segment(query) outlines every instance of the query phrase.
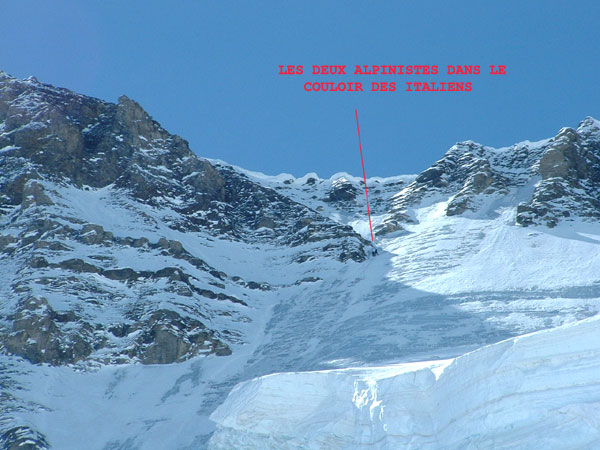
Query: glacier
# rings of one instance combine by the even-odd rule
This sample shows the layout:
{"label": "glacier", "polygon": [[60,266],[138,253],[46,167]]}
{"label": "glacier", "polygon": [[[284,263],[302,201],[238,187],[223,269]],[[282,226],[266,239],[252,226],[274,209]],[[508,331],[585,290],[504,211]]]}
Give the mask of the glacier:
{"label": "glacier", "polygon": [[453,359],[361,368],[272,374],[238,384],[211,416],[218,426],[209,443],[210,450],[238,449],[289,450],[325,449],[424,450],[495,449],[598,449],[600,445],[600,317],[595,317],[552,329],[528,334],[489,345]]}

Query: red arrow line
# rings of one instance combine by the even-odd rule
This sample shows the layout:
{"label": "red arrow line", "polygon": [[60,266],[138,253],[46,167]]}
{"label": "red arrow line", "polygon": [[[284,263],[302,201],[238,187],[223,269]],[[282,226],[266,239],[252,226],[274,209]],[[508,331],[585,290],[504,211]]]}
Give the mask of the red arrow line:
{"label": "red arrow line", "polygon": [[363,156],[362,149],[360,134],[360,130],[359,126],[357,110],[355,109],[356,118],[358,134],[360,153],[364,180],[365,186],[365,190],[368,216],[370,229],[372,241],[374,242],[373,232],[372,228],[368,197],[367,184],[366,176],[365,172]]}

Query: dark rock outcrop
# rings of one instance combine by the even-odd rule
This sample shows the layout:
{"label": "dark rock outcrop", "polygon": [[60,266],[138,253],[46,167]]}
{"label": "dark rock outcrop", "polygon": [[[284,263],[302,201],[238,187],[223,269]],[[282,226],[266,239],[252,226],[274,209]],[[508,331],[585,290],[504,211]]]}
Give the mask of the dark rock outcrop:
{"label": "dark rock outcrop", "polygon": [[521,225],[544,224],[550,227],[556,226],[560,221],[573,217],[588,219],[600,219],[600,134],[596,122],[589,117],[575,130],[571,128],[563,128],[556,137],[551,140],[539,162],[539,173],[542,179],[536,186],[530,201],[518,205],[516,222]]}
{"label": "dark rock outcrop", "polygon": [[401,229],[403,223],[414,222],[413,208],[447,198],[446,216],[454,216],[468,213],[489,214],[493,212],[484,210],[494,203],[521,190],[526,193],[528,185],[535,184],[529,200],[518,205],[515,222],[519,225],[543,224],[552,227],[562,220],[569,220],[576,217],[589,218],[600,218],[600,132],[597,121],[587,117],[577,129],[563,128],[555,138],[537,143],[526,142],[502,149],[493,149],[470,141],[459,143],[452,147],[442,159],[416,177],[414,181],[395,196],[388,218],[376,230],[377,234],[386,234]]}
{"label": "dark rock outcrop", "polygon": [[0,444],[4,450],[46,450],[50,448],[50,446],[44,435],[34,430],[27,426],[17,426],[9,429],[0,434]]}
{"label": "dark rock outcrop", "polygon": [[11,332],[1,337],[3,347],[11,353],[21,356],[34,363],[47,363],[55,365],[74,363],[90,355],[92,348],[91,344],[93,331],[88,323],[77,323],[77,316],[71,312],[60,314],[53,310],[46,299],[32,297],[22,302],[16,314],[10,318],[13,322]]}
{"label": "dark rock outcrop", "polygon": [[328,195],[328,200],[332,202],[344,202],[355,201],[358,191],[349,181],[344,178],[339,178],[334,181]]}

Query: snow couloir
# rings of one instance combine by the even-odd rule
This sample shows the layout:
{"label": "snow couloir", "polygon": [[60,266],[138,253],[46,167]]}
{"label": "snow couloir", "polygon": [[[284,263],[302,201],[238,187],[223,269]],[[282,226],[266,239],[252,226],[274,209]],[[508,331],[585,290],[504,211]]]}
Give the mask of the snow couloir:
{"label": "snow couloir", "polygon": [[211,417],[218,425],[209,445],[209,449],[379,449],[549,449],[600,448],[600,316],[552,329],[517,337],[484,347],[454,359],[368,368],[273,374],[238,384]]}

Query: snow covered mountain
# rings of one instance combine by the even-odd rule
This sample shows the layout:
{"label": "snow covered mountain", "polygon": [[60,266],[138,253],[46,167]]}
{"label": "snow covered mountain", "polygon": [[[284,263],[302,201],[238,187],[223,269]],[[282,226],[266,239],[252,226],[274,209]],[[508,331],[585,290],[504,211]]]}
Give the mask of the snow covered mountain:
{"label": "snow covered mountain", "polygon": [[[421,174],[367,180],[377,243],[371,244],[362,180],[344,173],[323,180],[315,174],[267,176],[194,155],[184,140],[167,132],[135,102],[123,96],[116,105],[28,79],[20,81],[0,71],[0,394],[0,444],[9,449],[204,449],[216,426],[209,416],[237,383],[276,372],[323,370],[452,358],[487,344],[597,315],[600,308],[600,195],[600,122],[588,117],[575,129],[562,129],[555,138],[496,149],[469,142],[455,144],[442,159]],[[231,397],[215,417],[221,425],[212,443],[219,441],[228,412],[242,408]],[[238,440],[238,448],[259,448]]]}

